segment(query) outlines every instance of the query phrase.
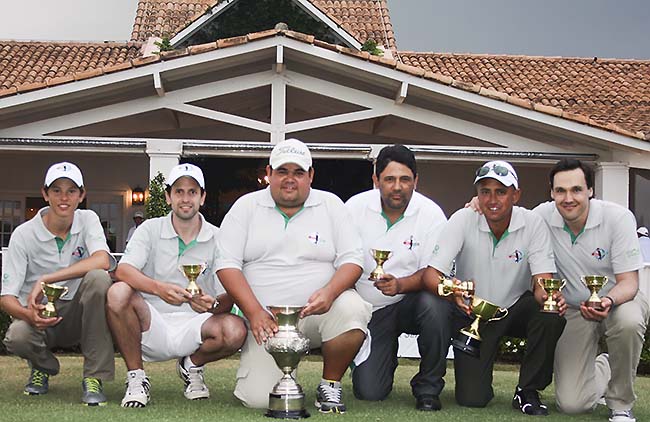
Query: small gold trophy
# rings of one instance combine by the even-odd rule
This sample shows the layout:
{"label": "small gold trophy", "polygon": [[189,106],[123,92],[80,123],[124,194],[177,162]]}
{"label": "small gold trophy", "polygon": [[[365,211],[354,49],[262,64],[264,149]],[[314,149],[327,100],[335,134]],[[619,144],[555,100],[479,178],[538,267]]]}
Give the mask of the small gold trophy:
{"label": "small gold trophy", "polygon": [[206,264],[202,263],[203,264],[184,264],[179,266],[180,270],[183,274],[189,281],[186,289],[192,296],[201,295],[202,291],[196,282],[197,279],[200,275],[206,268]]}
{"label": "small gold trophy", "polygon": [[67,286],[62,286],[54,284],[49,284],[42,282],[41,285],[42,291],[46,298],[47,298],[47,302],[44,310],[41,312],[41,316],[45,318],[57,317],[58,314],[55,307],[55,301],[62,297],[66,295],[69,290]]}
{"label": "small gold trophy", "polygon": [[306,418],[310,416],[305,407],[305,395],[302,388],[291,375],[298,365],[302,356],[309,352],[309,340],[297,329],[300,313],[304,306],[268,306],[269,311],[274,315],[278,324],[278,332],[266,341],[264,346],[266,351],[272,356],[277,365],[282,371],[284,375],[273,388],[269,395],[269,407],[265,415],[272,418],[289,419]]}
{"label": "small gold trophy", "polygon": [[547,299],[543,305],[542,312],[553,313],[559,313],[559,308],[556,301],[554,300],[553,295],[557,292],[561,291],[566,285],[566,280],[562,279],[552,279],[538,278],[537,281],[538,285],[543,288],[547,294]]}
{"label": "small gold trophy", "polygon": [[452,279],[447,278],[440,276],[440,282],[438,285],[438,295],[443,297],[448,296],[452,294],[457,292],[461,292],[463,297],[468,298],[473,296],[475,292],[475,284],[473,280],[463,281],[455,284]]}
{"label": "small gold trophy", "polygon": [[380,281],[385,273],[383,267],[382,268],[383,263],[387,261],[392,255],[392,251],[375,249],[371,249],[370,251],[373,258],[377,264],[374,270],[369,274],[369,280],[374,281]]}
{"label": "small gold trophy", "polygon": [[608,280],[608,276],[594,275],[585,275],[581,276],[581,280],[591,293],[589,298],[586,303],[586,307],[592,308],[601,312],[603,309],[600,297],[598,296],[598,292],[607,284]]}
{"label": "small gold trophy", "polygon": [[487,322],[500,320],[506,317],[508,313],[508,309],[499,307],[483,299],[473,296],[471,304],[472,313],[475,315],[475,319],[469,327],[462,328],[452,341],[452,345],[456,349],[478,358],[480,355],[480,349],[481,337],[479,333],[479,325],[481,321]]}

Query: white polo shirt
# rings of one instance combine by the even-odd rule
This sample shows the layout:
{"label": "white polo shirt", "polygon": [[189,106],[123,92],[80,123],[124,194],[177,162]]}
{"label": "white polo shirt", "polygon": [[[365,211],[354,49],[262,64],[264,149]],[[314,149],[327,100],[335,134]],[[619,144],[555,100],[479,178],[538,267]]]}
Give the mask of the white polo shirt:
{"label": "white polo shirt", "polygon": [[[182,264],[206,264],[208,268],[197,278],[197,283],[204,293],[215,297],[225,291],[216,275],[215,263],[216,255],[216,245],[219,229],[205,220],[200,213],[201,227],[196,239],[188,244],[181,255],[180,245],[181,241],[172,224],[172,213],[170,212],[167,216],[145,220],[138,228],[127,245],[124,255],[120,261],[120,265],[128,264],[134,267],[150,278],[178,285],[184,288],[188,286],[188,281],[178,267]],[[194,312],[188,303],[180,305],[173,305],[166,302],[156,295],[142,293],[145,300],[161,313],[182,312]]]}
{"label": "white polo shirt", "polygon": [[[49,210],[49,206],[39,210],[33,218],[17,227],[11,235],[8,252],[2,268],[2,288],[1,295],[9,295],[16,296],[22,305],[26,307],[26,300],[33,287],[34,283],[42,276],[68,267],[98,251],[103,250],[110,253],[99,218],[94,211],[77,209],[74,214],[73,221],[68,238],[59,252],[56,236],[47,229],[42,218]],[[76,278],[55,284],[69,287],[69,292],[60,300],[72,300],[81,282],[81,278]]]}
{"label": "white polo shirt", "polygon": [[566,225],[554,202],[547,202],[539,205],[533,211],[542,217],[549,227],[558,270],[558,276],[567,280],[567,284],[563,291],[565,299],[570,306],[579,307],[580,302],[585,301],[590,295],[589,291],[582,283],[580,277],[584,275],[606,275],[609,279],[608,284],[600,291],[599,296],[604,296],[616,283],[615,274],[638,270],[644,266],[636,233],[636,219],[628,209],[614,203],[600,200],[592,199],[589,205],[589,212],[584,230],[575,238]]}
{"label": "white polo shirt", "polygon": [[373,311],[401,301],[404,295],[386,296],[367,279],[376,265],[369,249],[392,250],[392,255],[383,265],[384,271],[398,278],[408,276],[427,266],[440,228],[447,219],[441,208],[433,201],[415,191],[401,218],[392,225],[383,215],[380,193],[378,188],[355,195],[345,203],[354,223],[362,238],[364,257],[364,271],[355,288],[362,298],[373,305]]}
{"label": "white polo shirt", "polygon": [[342,264],[350,263],[363,267],[361,240],[342,201],[332,193],[311,189],[303,208],[289,219],[276,206],[269,188],[244,195],[235,202],[223,221],[218,242],[219,257],[217,261],[217,269],[234,268],[241,270],[257,298],[263,306],[274,305],[305,305],[308,299],[314,292],[328,283],[335,272]]}
{"label": "white polo shirt", "polygon": [[442,273],[447,274],[451,271],[453,258],[456,258],[456,277],[461,280],[473,279],[476,283],[476,295],[501,307],[511,307],[525,291],[532,290],[532,275],[544,273],[554,273],[556,269],[548,231],[545,222],[530,210],[515,206],[512,212],[511,220],[508,228],[499,241],[493,235],[484,216],[468,208],[457,211],[442,228],[429,265]]}

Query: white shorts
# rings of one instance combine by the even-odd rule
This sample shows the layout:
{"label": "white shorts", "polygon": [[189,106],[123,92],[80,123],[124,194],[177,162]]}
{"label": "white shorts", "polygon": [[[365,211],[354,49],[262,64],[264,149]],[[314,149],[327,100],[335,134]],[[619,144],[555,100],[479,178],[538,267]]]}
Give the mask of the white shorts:
{"label": "white shorts", "polygon": [[170,360],[190,355],[196,351],[202,343],[201,330],[203,323],[213,315],[211,313],[179,312],[162,314],[147,302],[151,317],[150,329],[142,333],[142,357],[144,361],[153,362]]}

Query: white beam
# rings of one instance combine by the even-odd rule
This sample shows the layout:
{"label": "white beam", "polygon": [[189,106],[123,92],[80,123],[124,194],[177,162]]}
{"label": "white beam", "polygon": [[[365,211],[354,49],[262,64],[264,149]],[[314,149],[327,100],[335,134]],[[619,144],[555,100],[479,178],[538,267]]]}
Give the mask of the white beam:
{"label": "white beam", "polygon": [[166,108],[193,115],[213,120],[227,123],[253,129],[264,132],[269,133],[271,132],[271,125],[267,123],[261,122],[243,117],[221,112],[186,104],[177,104],[173,105],[167,105]]}
{"label": "white beam", "polygon": [[161,97],[165,96],[165,91],[160,74],[160,72],[154,72],[153,74],[154,88],[159,97]]}
{"label": "white beam", "polygon": [[286,82],[283,76],[276,76],[271,83],[271,133],[270,140],[273,145],[285,139],[286,129]]}
{"label": "white beam", "polygon": [[396,104],[402,104],[405,100],[407,96],[408,92],[408,88],[409,84],[406,82],[402,82],[400,86],[400,89],[396,96],[395,101]]}
{"label": "white beam", "polygon": [[298,122],[287,124],[286,129],[287,132],[295,132],[340,124],[375,118],[389,114],[388,110],[382,108],[378,108],[373,110],[365,110],[354,112],[319,118]]}
{"label": "white beam", "polygon": [[281,73],[284,69],[284,49],[283,45],[279,44],[276,49],[276,63],[275,70],[277,73]]}

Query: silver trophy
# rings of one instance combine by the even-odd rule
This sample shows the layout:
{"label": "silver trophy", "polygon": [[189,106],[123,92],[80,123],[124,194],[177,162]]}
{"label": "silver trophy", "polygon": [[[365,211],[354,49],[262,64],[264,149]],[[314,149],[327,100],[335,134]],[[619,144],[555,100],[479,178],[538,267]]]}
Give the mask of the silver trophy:
{"label": "silver trophy", "polygon": [[266,340],[265,349],[273,358],[284,375],[274,387],[269,395],[269,407],[265,415],[269,417],[284,419],[293,419],[306,418],[310,416],[305,407],[305,395],[302,388],[291,375],[298,365],[302,356],[309,352],[309,340],[297,329],[300,313],[305,306],[268,306],[269,311],[274,315],[279,327],[278,332],[272,337]]}

